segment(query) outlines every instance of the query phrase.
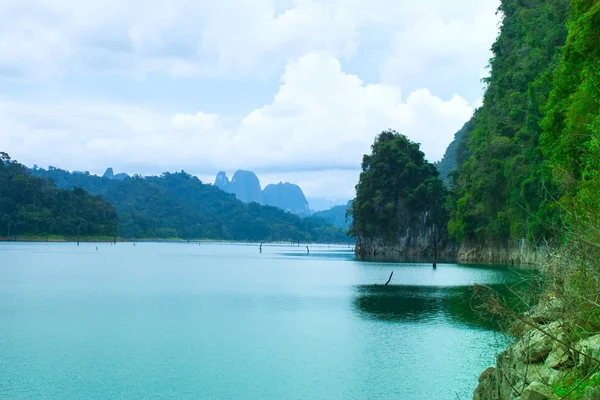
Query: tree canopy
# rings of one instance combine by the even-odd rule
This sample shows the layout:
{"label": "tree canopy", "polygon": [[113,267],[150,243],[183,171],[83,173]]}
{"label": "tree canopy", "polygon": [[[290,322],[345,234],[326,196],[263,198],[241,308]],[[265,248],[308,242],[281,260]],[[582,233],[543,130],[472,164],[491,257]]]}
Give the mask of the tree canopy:
{"label": "tree canopy", "polygon": [[426,223],[441,226],[445,224],[445,214],[443,207],[447,192],[436,168],[426,160],[417,143],[412,142],[405,136],[393,131],[385,131],[378,135],[371,147],[372,151],[370,155],[364,155],[359,182],[356,186],[356,198],[351,207],[350,213],[353,219],[351,230],[352,234],[359,238],[380,238],[391,240],[405,233],[408,227],[425,214],[427,218]]}
{"label": "tree canopy", "polygon": [[600,0],[572,0],[568,36],[562,57],[554,75],[553,88],[545,108],[546,114],[541,124],[544,130],[542,137],[543,153],[549,161],[549,170],[556,184],[561,188],[560,201],[563,209],[567,210],[567,220],[571,223],[583,223],[597,227],[600,223],[599,213],[600,207]]}
{"label": "tree canopy", "polygon": [[525,237],[535,241],[551,235],[556,216],[551,205],[557,190],[545,172],[548,166],[539,141],[542,130],[540,126],[544,106],[552,88],[552,78],[562,54],[561,48],[565,42],[567,31],[566,22],[569,5],[568,0],[532,1],[502,0],[499,10],[503,17],[500,33],[492,48],[493,56],[490,62],[490,76],[484,80],[487,86],[482,106],[475,114],[466,152],[462,149],[457,173],[453,174],[455,203],[449,224],[449,232],[457,241],[470,240],[478,242],[501,241]]}
{"label": "tree canopy", "polygon": [[112,236],[116,235],[117,221],[116,211],[113,206],[99,196],[92,196],[80,187],[76,187],[71,190],[58,189],[51,180],[33,176],[25,166],[11,159],[7,153],[0,152],[0,236],[36,235],[87,236]]}

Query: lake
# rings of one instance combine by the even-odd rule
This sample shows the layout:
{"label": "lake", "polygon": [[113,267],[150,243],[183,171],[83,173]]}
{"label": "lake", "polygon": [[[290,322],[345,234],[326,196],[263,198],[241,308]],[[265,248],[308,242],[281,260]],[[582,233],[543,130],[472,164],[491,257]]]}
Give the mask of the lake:
{"label": "lake", "polygon": [[[503,336],[482,322],[460,302],[468,286],[474,283],[501,284],[513,281],[516,274],[503,267],[439,264],[435,271],[429,264],[358,262],[349,248],[312,245],[308,256],[305,247],[265,244],[261,255],[257,245],[205,243],[140,243],[96,244],[0,243],[0,399],[425,399],[470,399],[480,373],[495,362],[495,355],[505,347]],[[391,285],[382,286],[393,270]]]}

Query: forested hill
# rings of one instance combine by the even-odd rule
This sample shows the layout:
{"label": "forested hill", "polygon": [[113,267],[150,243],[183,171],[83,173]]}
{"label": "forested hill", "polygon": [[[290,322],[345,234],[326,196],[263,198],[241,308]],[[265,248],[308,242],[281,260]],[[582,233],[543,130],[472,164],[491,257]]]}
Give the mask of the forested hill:
{"label": "forested hill", "polygon": [[30,235],[39,236],[54,235],[70,237],[84,236],[103,236],[112,237],[116,234],[117,222],[116,210],[113,206],[99,196],[92,196],[79,187],[72,190],[58,189],[51,180],[33,176],[27,168],[19,163],[12,160],[8,154],[0,152],[0,237],[13,237],[19,235]]}
{"label": "forested hill", "polygon": [[51,167],[47,170],[37,168],[32,170],[34,175],[50,178],[61,188],[81,187],[93,194],[99,194],[117,208],[119,235],[126,238],[179,238],[186,239],[265,240],[339,242],[350,240],[341,229],[336,228],[319,218],[302,218],[274,207],[264,206],[254,203],[246,204],[236,199],[234,195],[227,193],[212,185],[203,184],[199,179],[184,172],[172,173],[165,173],[160,176],[142,177],[137,175],[120,180],[92,175],[87,172],[71,172]]}
{"label": "forested hill", "polygon": [[352,201],[350,201],[345,205],[338,205],[334,206],[329,209],[320,211],[314,213],[314,216],[319,217],[324,219],[331,224],[347,231],[351,225],[352,219],[351,215],[348,213],[352,206]]}
{"label": "forested hill", "polygon": [[482,107],[478,110],[459,142],[467,142],[466,148],[453,152],[456,160],[453,191],[454,197],[449,224],[449,232],[458,242],[497,243],[524,237],[535,243],[553,237],[557,216],[552,205],[559,191],[548,172],[549,165],[540,142],[545,106],[553,86],[553,76],[563,53],[562,49],[567,35],[566,19],[569,8],[569,0],[523,1],[502,0],[499,10],[503,16],[499,37],[492,46],[493,56],[490,61],[491,73],[485,81],[487,85]]}

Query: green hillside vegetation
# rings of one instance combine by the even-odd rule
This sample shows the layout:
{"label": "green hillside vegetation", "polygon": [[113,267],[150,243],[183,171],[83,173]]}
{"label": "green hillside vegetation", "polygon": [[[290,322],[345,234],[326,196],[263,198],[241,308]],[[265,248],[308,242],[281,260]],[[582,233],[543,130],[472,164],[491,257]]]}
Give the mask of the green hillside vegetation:
{"label": "green hillside vegetation", "polygon": [[85,236],[92,237],[112,237],[116,234],[117,222],[116,210],[113,206],[99,196],[93,196],[77,186],[73,190],[58,189],[51,180],[33,176],[25,166],[11,159],[7,153],[0,152],[0,236],[11,237],[22,235],[45,236],[54,235],[70,237]]}
{"label": "green hillside vegetation", "polygon": [[474,123],[475,117],[473,117],[456,133],[453,140],[447,148],[442,159],[434,164],[440,174],[440,178],[446,182],[446,184],[450,184],[453,170],[454,171],[460,170],[462,165],[468,156],[468,149],[467,147],[474,128]]}
{"label": "green hillside vegetation", "polygon": [[499,9],[504,17],[499,36],[492,47],[491,74],[485,81],[487,86],[482,107],[476,113],[466,152],[457,157],[465,160],[455,178],[454,192],[456,201],[448,227],[451,235],[459,242],[468,240],[480,243],[504,242],[508,239],[528,238],[535,243],[553,236],[557,220],[552,204],[556,190],[546,171],[549,165],[543,155],[539,139],[542,132],[540,122],[543,116],[543,108],[552,88],[552,77],[562,54],[561,48],[567,36],[566,20],[570,2],[566,0],[534,1],[515,1],[503,0]]}
{"label": "green hillside vegetation", "polygon": [[544,155],[549,161],[549,169],[555,183],[561,190],[558,198],[568,223],[592,241],[597,242],[600,223],[600,1],[572,0],[571,5],[571,19],[569,25],[569,35],[553,81],[554,86],[545,109],[546,113],[541,125],[544,129],[542,141]]}
{"label": "green hillside vegetation", "polygon": [[119,236],[126,238],[163,238],[268,241],[299,241],[342,242],[350,240],[343,231],[328,224],[325,220],[318,218],[301,218],[278,208],[251,203],[247,204],[237,200],[233,194],[226,193],[215,186],[204,184],[197,178],[182,171],[177,173],[165,173],[160,176],[142,177],[138,175],[120,180],[101,177],[84,172],[70,172],[52,167],[48,169],[34,169],[33,174],[53,179],[59,187],[68,188],[79,186],[94,194],[98,194],[115,206],[118,212],[118,222]]}
{"label": "green hillside vegetation", "polygon": [[351,224],[352,218],[348,213],[352,205],[351,201],[344,205],[338,205],[334,206],[329,209],[316,212],[313,215],[316,217],[321,218],[325,220],[329,223],[336,227],[340,228],[346,231],[348,230]]}

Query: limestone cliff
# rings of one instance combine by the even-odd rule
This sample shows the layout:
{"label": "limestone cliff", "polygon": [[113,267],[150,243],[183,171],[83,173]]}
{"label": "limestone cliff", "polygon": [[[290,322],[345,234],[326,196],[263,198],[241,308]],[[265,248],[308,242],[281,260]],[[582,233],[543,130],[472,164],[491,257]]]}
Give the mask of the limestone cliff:
{"label": "limestone cliff", "polygon": [[535,265],[548,259],[550,249],[546,246],[535,246],[524,239],[480,244],[469,242],[458,244],[448,239],[446,231],[438,232],[436,239],[437,243],[434,242],[434,229],[424,223],[414,223],[401,235],[393,240],[377,238],[361,238],[357,240],[356,254],[362,257],[383,257],[391,259],[409,257],[427,259],[432,258],[434,243],[437,247],[437,255],[440,260],[451,262],[470,263],[481,263],[511,265]]}
{"label": "limestone cliff", "polygon": [[432,259],[435,249],[438,259],[446,261],[455,261],[458,249],[454,243],[448,240],[446,230],[436,230],[428,221],[427,213],[421,213],[415,218],[411,218],[411,222],[398,232],[393,238],[371,237],[363,237],[359,235],[357,238],[357,243],[355,251],[357,255],[363,258],[377,257],[394,259],[413,258]]}
{"label": "limestone cliff", "polygon": [[288,182],[268,185],[262,190],[258,177],[251,171],[238,170],[234,174],[231,182],[226,173],[222,171],[217,174],[214,184],[217,187],[226,192],[235,194],[238,199],[244,202],[254,202],[279,208],[297,215],[306,216],[310,214],[309,205],[301,188],[297,185]]}
{"label": "limestone cliff", "polygon": [[309,215],[310,212],[308,203],[300,187],[294,184],[279,182],[281,183],[268,185],[263,189],[262,194],[263,204],[281,208],[282,209],[298,215]]}

